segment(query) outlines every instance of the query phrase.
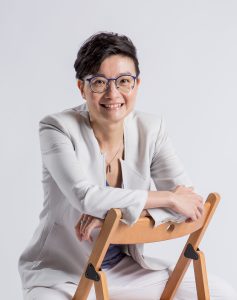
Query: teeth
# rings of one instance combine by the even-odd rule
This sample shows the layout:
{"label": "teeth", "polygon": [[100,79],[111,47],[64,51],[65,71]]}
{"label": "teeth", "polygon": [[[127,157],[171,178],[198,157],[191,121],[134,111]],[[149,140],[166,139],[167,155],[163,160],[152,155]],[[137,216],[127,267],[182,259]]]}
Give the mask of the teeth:
{"label": "teeth", "polygon": [[107,108],[118,108],[122,106],[121,102],[120,104],[110,104],[112,105],[106,104],[102,104]]}

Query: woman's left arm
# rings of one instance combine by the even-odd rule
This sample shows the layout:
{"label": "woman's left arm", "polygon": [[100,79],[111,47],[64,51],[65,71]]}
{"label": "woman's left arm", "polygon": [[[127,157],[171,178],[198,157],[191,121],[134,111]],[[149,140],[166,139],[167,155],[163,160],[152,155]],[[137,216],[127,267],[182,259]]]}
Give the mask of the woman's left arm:
{"label": "woman's left arm", "polygon": [[[175,191],[178,186],[183,186],[188,187],[193,189],[193,184],[188,176],[180,159],[177,155],[171,141],[166,128],[163,118],[161,120],[159,132],[156,140],[155,147],[150,168],[151,176],[156,187],[157,191]],[[163,217],[165,213],[168,217],[169,211],[163,211],[160,209],[153,208],[155,209],[147,209],[148,213],[151,215],[155,222],[155,226],[159,225],[162,217]],[[180,215],[173,212],[175,216],[181,220]]]}

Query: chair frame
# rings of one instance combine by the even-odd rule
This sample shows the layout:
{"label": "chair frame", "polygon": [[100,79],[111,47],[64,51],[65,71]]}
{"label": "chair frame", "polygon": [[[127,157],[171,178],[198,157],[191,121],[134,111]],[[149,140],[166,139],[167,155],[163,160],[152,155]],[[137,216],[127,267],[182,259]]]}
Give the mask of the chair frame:
{"label": "chair frame", "polygon": [[187,223],[185,222],[180,223],[168,222],[155,227],[153,220],[149,217],[142,217],[133,225],[129,226],[120,221],[122,214],[120,209],[111,209],[106,216],[102,228],[93,248],[86,267],[80,279],[80,281],[74,296],[72,300],[86,300],[93,284],[94,284],[97,300],[109,300],[109,294],[107,285],[105,272],[100,268],[110,244],[128,244],[147,243],[163,241],[178,238],[189,234],[189,237],[177,262],[175,267],[168,280],[161,296],[160,300],[172,300],[192,260],[194,265],[195,280],[198,300],[209,300],[210,298],[204,253],[198,249],[200,243],[220,200],[220,196],[216,193],[210,193],[204,205],[204,210],[201,218],[194,222]]}

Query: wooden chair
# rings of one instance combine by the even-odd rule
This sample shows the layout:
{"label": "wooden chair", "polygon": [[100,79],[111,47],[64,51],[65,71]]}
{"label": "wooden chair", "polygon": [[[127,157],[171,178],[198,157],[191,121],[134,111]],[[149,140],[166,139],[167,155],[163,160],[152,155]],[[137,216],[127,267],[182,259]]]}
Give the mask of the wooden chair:
{"label": "wooden chair", "polygon": [[171,222],[165,223],[153,228],[153,221],[148,217],[140,218],[133,226],[129,226],[120,221],[122,215],[120,209],[111,209],[106,216],[105,220],[88,261],[85,271],[81,277],[80,281],[75,294],[72,300],[86,300],[93,284],[94,283],[97,300],[109,300],[109,296],[105,273],[100,268],[107,250],[110,244],[129,244],[146,243],[162,241],[178,238],[189,234],[189,237],[174,269],[168,280],[160,299],[163,300],[172,300],[180,284],[192,259],[193,261],[197,294],[199,300],[206,300],[210,299],[204,254],[198,247],[210,221],[220,200],[220,196],[216,193],[211,193],[206,200],[202,217],[195,222],[185,223],[175,223]]}

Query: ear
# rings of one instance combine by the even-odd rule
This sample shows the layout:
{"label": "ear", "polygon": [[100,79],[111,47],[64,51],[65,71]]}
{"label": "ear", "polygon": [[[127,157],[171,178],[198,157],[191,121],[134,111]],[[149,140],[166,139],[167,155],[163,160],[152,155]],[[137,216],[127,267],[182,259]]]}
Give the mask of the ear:
{"label": "ear", "polygon": [[141,80],[140,76],[136,79],[136,84],[138,88],[141,82]]}
{"label": "ear", "polygon": [[83,98],[86,99],[85,97],[84,88],[84,83],[85,85],[84,81],[83,81],[79,79],[77,82],[77,85],[80,91]]}

